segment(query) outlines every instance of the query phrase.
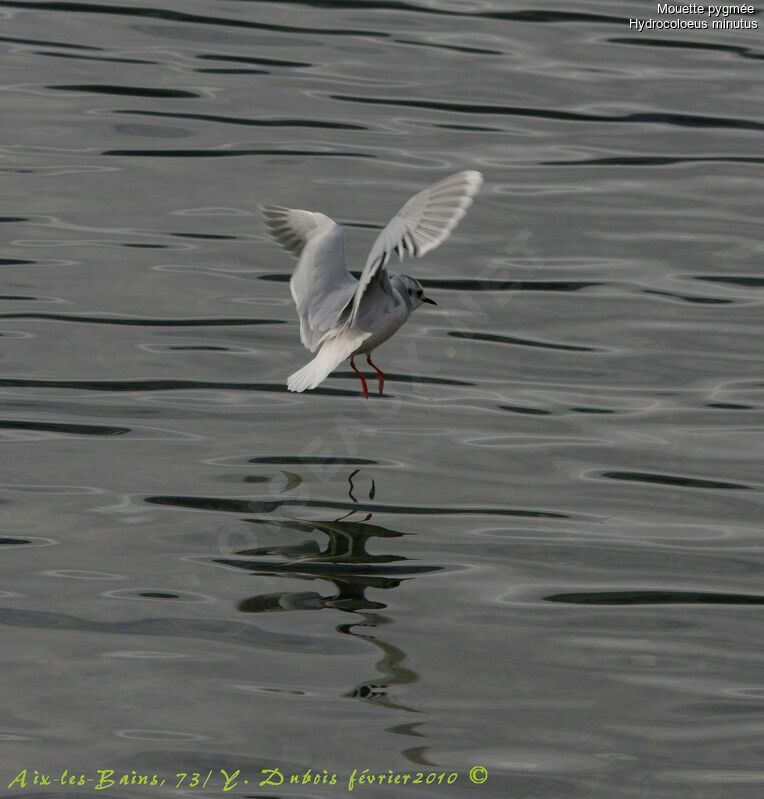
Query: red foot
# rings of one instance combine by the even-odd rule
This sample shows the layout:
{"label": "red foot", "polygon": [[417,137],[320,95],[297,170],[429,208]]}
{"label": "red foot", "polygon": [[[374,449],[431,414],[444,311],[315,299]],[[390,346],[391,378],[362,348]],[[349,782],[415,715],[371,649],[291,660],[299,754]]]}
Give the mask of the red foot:
{"label": "red foot", "polygon": [[361,382],[362,386],[362,390],[364,398],[368,398],[368,390],[367,383],[364,376],[358,369],[355,365],[352,356],[350,362],[351,367],[355,372],[359,378]]}
{"label": "red foot", "polygon": [[371,359],[370,353],[367,357],[367,363],[373,367],[378,375],[379,393],[381,396],[383,393],[384,386],[385,380],[385,376],[381,369],[376,366]]}

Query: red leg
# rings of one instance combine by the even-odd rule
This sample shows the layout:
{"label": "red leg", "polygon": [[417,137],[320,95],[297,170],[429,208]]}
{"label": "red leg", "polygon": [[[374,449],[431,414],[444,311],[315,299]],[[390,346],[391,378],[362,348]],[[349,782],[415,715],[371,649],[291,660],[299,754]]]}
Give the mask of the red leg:
{"label": "red leg", "polygon": [[372,366],[375,370],[378,376],[379,390],[379,394],[382,395],[384,387],[385,380],[385,376],[381,369],[376,366],[371,359],[371,355],[369,353],[367,356],[367,363]]}
{"label": "red leg", "polygon": [[368,398],[368,390],[367,383],[364,376],[358,369],[355,365],[352,356],[350,360],[350,365],[357,375],[361,381],[363,394],[364,398]]}

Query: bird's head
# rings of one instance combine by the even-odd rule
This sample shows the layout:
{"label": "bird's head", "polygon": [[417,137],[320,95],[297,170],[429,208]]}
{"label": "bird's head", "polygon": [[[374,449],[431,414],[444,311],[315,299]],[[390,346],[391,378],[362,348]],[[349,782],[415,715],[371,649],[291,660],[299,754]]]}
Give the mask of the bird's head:
{"label": "bird's head", "polygon": [[424,303],[434,305],[438,305],[435,301],[425,296],[423,288],[420,282],[409,276],[405,275],[401,275],[397,277],[399,291],[405,295],[412,311],[419,307]]}

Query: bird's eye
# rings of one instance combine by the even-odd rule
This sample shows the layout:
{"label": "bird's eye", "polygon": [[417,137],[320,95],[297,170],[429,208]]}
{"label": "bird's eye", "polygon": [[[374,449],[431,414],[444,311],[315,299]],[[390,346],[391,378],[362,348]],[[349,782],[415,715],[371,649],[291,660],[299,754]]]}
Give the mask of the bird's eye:
{"label": "bird's eye", "polygon": [[408,291],[408,295],[411,296],[412,294],[412,289],[409,288]]}
{"label": "bird's eye", "polygon": [[423,295],[423,290],[419,289],[417,293],[417,296],[421,298]]}

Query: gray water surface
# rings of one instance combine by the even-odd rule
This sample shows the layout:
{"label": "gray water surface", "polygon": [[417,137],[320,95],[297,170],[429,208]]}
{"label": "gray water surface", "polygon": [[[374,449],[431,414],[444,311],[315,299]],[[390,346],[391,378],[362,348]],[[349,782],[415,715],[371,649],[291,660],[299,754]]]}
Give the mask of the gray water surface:
{"label": "gray water surface", "polygon": [[[0,1],[0,349],[1,533],[0,649],[3,671],[0,786],[7,795],[92,797],[92,786],[6,787],[19,770],[202,772],[218,769],[349,772],[353,769],[460,772],[458,785],[358,788],[354,795],[564,799],[752,797],[764,781],[764,547],[762,535],[762,239],[762,49],[760,31],[630,32],[627,18],[655,12],[636,2],[570,0],[538,8],[512,2],[144,0],[105,3]],[[258,202],[320,210],[348,226],[348,262],[358,270],[377,231],[412,193],[459,169],[479,169],[487,184],[449,243],[401,269],[420,278],[439,307],[425,306],[375,357],[387,372],[386,395],[362,400],[354,374],[344,365],[314,393],[288,394],[285,377],[306,362],[287,283],[294,263],[267,238],[256,212]],[[344,796],[344,786],[248,786],[232,795],[308,797]],[[169,785],[114,787],[109,796],[181,795]],[[466,773],[477,764],[489,770],[488,783],[471,786]],[[183,794],[223,795],[219,783]]]}

